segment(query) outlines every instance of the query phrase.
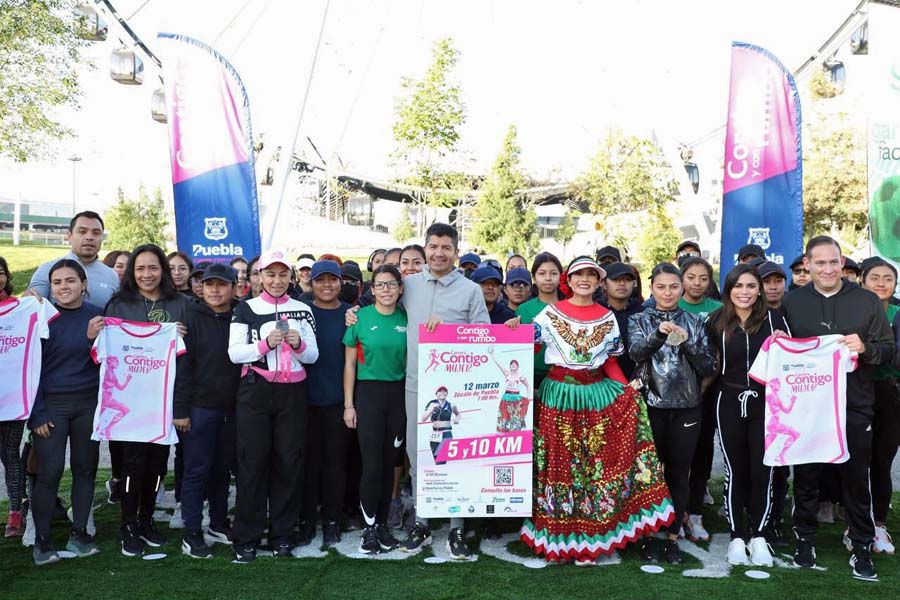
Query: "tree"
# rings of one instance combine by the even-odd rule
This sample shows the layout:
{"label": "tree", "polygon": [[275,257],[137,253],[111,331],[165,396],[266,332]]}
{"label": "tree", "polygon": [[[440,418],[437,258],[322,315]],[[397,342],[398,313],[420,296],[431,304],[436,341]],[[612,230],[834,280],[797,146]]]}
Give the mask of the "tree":
{"label": "tree", "polygon": [[55,141],[72,135],[72,130],[59,122],[54,115],[61,108],[77,108],[80,93],[76,70],[81,62],[79,50],[86,42],[76,36],[78,24],[74,10],[75,0],[3,0],[0,12],[0,153],[20,162],[48,156]]}
{"label": "tree", "polygon": [[131,249],[142,244],[153,243],[164,249],[166,244],[165,231],[168,221],[160,188],[154,189],[152,201],[148,196],[142,184],[139,189],[138,198],[134,200],[127,197],[120,187],[117,192],[118,199],[116,203],[105,215],[106,230],[110,232],[104,244],[110,249]]}
{"label": "tree", "polygon": [[484,185],[474,210],[475,222],[471,239],[475,245],[499,255],[515,252],[531,255],[539,250],[539,240],[537,228],[537,216],[533,208],[520,193],[526,185],[526,180],[519,167],[520,150],[516,141],[517,131],[515,125],[510,125],[501,150]]}
{"label": "tree", "polygon": [[649,220],[643,222],[643,228],[640,235],[639,248],[639,254],[642,265],[649,269],[660,263],[671,261],[673,250],[681,240],[681,235],[663,206],[653,208],[649,212]]}
{"label": "tree", "polygon": [[458,188],[462,183],[458,173],[451,172],[447,165],[448,160],[457,149],[459,138],[459,128],[464,124],[466,117],[460,87],[450,76],[460,57],[450,37],[434,42],[432,63],[419,81],[405,76],[401,81],[403,95],[397,100],[395,110],[397,119],[393,127],[393,134],[397,146],[393,156],[395,162],[409,169],[400,180],[405,183],[427,190],[421,200],[426,203],[448,206],[456,202],[456,197],[438,196],[437,190]]}
{"label": "tree", "polygon": [[575,180],[573,187],[578,197],[589,202],[592,214],[607,215],[644,210],[654,210],[671,200],[677,188],[661,151],[653,141],[633,136],[626,136],[621,130],[613,130],[605,138],[586,171]]}
{"label": "tree", "polygon": [[576,221],[573,217],[571,211],[567,209],[565,212],[563,217],[553,235],[554,240],[561,244],[563,247],[563,254],[565,257],[567,244],[573,239],[576,232],[577,232]]}
{"label": "tree", "polygon": [[401,204],[400,214],[392,232],[394,239],[399,242],[402,243],[414,237],[416,232],[410,219],[407,207],[405,205]]}
{"label": "tree", "polygon": [[826,75],[824,69],[819,69],[813,71],[808,84],[810,93],[813,100],[835,98],[840,92],[839,88],[832,83]]}
{"label": "tree", "polygon": [[863,128],[850,125],[844,112],[814,120],[817,124],[807,130],[806,142],[803,152],[803,183],[804,225],[805,233],[809,235],[844,232],[844,237],[853,237],[855,232],[865,231],[867,227],[867,192],[866,151]]}

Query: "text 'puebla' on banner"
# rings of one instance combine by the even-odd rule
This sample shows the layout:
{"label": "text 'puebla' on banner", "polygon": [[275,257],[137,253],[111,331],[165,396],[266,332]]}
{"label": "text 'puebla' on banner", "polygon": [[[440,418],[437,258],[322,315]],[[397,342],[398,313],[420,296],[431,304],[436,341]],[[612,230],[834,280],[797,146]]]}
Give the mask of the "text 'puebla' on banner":
{"label": "text 'puebla' on banner", "polygon": [[787,265],[802,252],[803,228],[801,140],[801,117],[799,95],[792,75],[771,53],[757,46],[734,41],[732,45],[731,74],[725,147],[721,241],[721,283],[736,260],[739,249],[746,244],[757,244],[764,250],[767,259],[780,265]]}
{"label": "text 'puebla' on banner", "polygon": [[869,69],[866,97],[868,116],[868,179],[869,213],[872,253],[890,261],[896,266],[900,264],[900,160],[900,38],[897,33],[900,22],[900,8],[871,2],[869,6],[869,54],[866,58]]}
{"label": "text 'puebla' on banner", "polygon": [[159,33],[158,40],[162,63],[167,108],[176,227],[177,247],[196,261],[227,261],[237,256],[249,258],[261,254],[257,190],[255,179],[254,155],[248,96],[239,75],[223,56],[203,43],[182,35]]}
{"label": "text 'puebla' on banner", "polygon": [[503,325],[480,325],[440,325],[430,334],[422,324],[419,331],[418,405],[416,414],[406,416],[417,421],[417,432],[414,449],[417,453],[416,512],[421,517],[531,517],[534,383],[533,377],[534,337],[532,324],[511,329]]}

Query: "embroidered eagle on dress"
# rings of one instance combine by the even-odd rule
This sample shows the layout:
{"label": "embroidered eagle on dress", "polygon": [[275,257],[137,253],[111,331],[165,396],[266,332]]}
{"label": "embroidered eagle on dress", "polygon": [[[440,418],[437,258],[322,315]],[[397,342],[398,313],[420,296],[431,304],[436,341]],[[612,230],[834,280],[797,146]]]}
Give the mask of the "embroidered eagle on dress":
{"label": "embroidered eagle on dress", "polygon": [[575,331],[566,320],[549,311],[547,316],[560,338],[573,348],[575,354],[583,361],[590,360],[590,351],[601,343],[606,336],[610,334],[614,326],[614,321],[610,320],[594,327],[589,333],[588,327],[582,326]]}

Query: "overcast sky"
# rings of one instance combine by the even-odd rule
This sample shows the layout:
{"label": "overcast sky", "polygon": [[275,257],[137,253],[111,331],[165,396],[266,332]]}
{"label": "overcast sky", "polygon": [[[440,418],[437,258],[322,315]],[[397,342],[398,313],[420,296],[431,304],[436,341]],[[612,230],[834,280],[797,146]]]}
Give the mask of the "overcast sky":
{"label": "overcast sky", "polygon": [[[767,48],[794,70],[840,25],[859,0],[699,0],[685,3],[660,0],[583,1],[475,0],[435,1],[413,0],[331,0],[300,137],[310,136],[327,159],[338,153],[350,170],[374,179],[388,179],[395,102],[403,75],[419,77],[429,63],[431,46],[437,38],[452,36],[461,54],[456,77],[461,84],[468,117],[460,142],[474,169],[488,169],[510,122],[518,126],[524,166],[535,177],[567,180],[583,169],[609,126],[645,135],[655,131],[666,140],[690,141],[725,123],[731,40],[751,42]],[[109,54],[118,44],[119,28],[111,23],[109,40],[86,49],[97,68],[82,72],[82,110],[63,116],[79,136],[58,146],[57,160],[24,165],[0,161],[0,197],[69,203],[72,196],[72,163],[65,159],[74,154],[84,159],[76,165],[78,207],[106,207],[118,185],[134,190],[139,182],[171,194],[166,127],[149,119],[150,94],[158,85],[157,72],[148,60],[144,86],[122,86],[108,78]],[[152,49],[158,31],[186,34],[211,44],[232,61],[249,90],[254,131],[266,133],[267,143],[289,145],[306,87],[325,0],[151,0],[129,22]],[[144,0],[113,0],[121,15],[128,17]],[[312,157],[308,144],[297,148]]]}

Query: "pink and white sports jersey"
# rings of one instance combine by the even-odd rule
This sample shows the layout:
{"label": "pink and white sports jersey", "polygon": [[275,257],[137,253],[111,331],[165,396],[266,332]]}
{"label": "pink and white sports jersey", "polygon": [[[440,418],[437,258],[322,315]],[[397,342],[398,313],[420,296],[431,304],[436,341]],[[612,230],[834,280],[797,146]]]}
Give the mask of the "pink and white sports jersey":
{"label": "pink and white sports jersey", "polygon": [[99,399],[94,418],[92,439],[98,441],[108,440],[155,443],[165,445],[177,444],[178,439],[173,424],[173,394],[176,371],[176,357],[184,353],[186,349],[175,323],[152,323],[136,322],[106,317],[106,325],[94,343],[92,353],[93,360],[101,365]]}
{"label": "pink and white sports jersey", "polygon": [[0,379],[0,421],[27,420],[30,416],[40,378],[42,359],[40,338],[47,339],[49,335],[49,323],[60,314],[48,300],[41,301],[33,297],[17,298],[13,297],[0,304],[0,363],[3,367],[3,375]]}
{"label": "pink and white sports jersey", "polygon": [[818,463],[841,463],[850,459],[846,438],[846,375],[857,368],[857,355],[838,342],[840,334],[808,338],[769,337],[763,344],[749,372],[749,376],[765,386],[765,444],[764,465],[777,466]]}

